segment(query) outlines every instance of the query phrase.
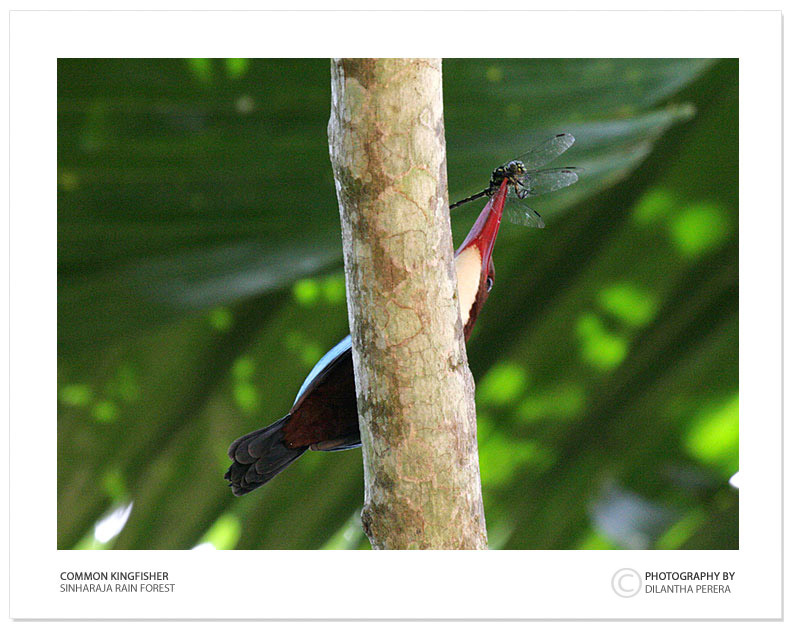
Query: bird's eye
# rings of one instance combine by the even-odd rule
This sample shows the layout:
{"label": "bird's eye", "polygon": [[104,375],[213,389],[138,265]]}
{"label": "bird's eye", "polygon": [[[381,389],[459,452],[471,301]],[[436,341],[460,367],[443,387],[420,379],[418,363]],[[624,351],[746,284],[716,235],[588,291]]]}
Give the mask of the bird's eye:
{"label": "bird's eye", "polygon": [[493,278],[488,276],[486,279],[486,289],[489,293],[490,292],[493,286]]}

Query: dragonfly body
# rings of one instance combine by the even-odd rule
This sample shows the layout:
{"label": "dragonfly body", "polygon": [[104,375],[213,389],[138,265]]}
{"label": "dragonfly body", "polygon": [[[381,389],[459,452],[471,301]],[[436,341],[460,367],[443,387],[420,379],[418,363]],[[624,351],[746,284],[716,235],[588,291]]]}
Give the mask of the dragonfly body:
{"label": "dragonfly body", "polygon": [[518,198],[523,199],[530,195],[530,188],[523,186],[521,182],[527,171],[525,166],[520,160],[513,160],[506,164],[496,168],[493,172],[490,183],[488,196],[491,196],[498,188],[500,182],[506,179],[510,188]]}
{"label": "dragonfly body", "polygon": [[552,192],[576,183],[581,169],[574,167],[539,169],[566,151],[575,141],[571,134],[564,133],[555,136],[513,160],[505,163],[493,170],[488,188],[450,205],[450,209],[482,197],[492,197],[498,189],[502,181],[507,180],[509,189],[505,214],[511,222],[534,227],[543,228],[545,224],[540,215],[523,203],[527,198]]}

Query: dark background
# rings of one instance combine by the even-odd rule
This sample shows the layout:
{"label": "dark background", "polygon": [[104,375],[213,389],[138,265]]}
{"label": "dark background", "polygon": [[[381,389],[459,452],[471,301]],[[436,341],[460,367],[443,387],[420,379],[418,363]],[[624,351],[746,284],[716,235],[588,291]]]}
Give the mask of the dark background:
{"label": "dark background", "polygon": [[[74,60],[58,64],[58,548],[369,548],[358,521],[363,496],[361,452],[308,453],[260,491],[234,499],[224,481],[227,446],[236,436],[282,417],[313,363],[348,331],[337,204],[328,155],[329,62],[323,59]],[[450,197],[453,201],[486,186],[491,169],[557,132],[571,132],[578,141],[558,163],[587,169],[579,184],[536,202],[548,226],[542,231],[504,224],[495,250],[496,284],[467,347],[476,382],[481,472],[491,548],[545,549],[738,548],[738,490],[728,483],[738,466],[738,61],[668,59],[444,60],[443,63]],[[453,211],[455,242],[459,243],[477,215],[482,203]]]}

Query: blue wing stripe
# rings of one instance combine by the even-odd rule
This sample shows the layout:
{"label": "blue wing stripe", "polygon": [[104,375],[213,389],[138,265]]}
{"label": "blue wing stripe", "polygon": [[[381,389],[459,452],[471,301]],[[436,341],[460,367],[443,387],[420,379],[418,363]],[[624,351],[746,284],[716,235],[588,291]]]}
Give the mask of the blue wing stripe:
{"label": "blue wing stripe", "polygon": [[348,335],[324,355],[314,366],[304,381],[299,390],[295,399],[297,401],[312,382],[335,358],[351,349],[351,337]]}

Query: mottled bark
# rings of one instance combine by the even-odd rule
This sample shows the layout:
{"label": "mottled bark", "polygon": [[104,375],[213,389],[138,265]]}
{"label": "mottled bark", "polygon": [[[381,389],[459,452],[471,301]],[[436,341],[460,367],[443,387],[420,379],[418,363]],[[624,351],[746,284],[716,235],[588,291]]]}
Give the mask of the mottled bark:
{"label": "mottled bark", "polygon": [[361,520],[374,549],[484,549],[487,545],[478,462],[473,380],[468,366],[456,297],[456,283],[448,208],[440,59],[340,59],[332,61],[332,106],[329,128],[330,151],[340,208],[349,315],[365,473],[365,502]]}

